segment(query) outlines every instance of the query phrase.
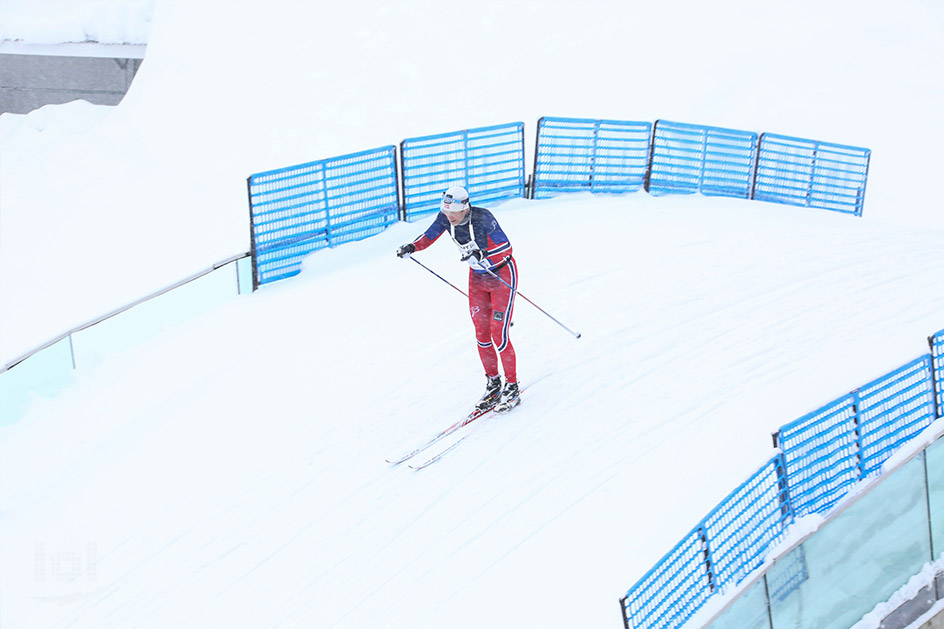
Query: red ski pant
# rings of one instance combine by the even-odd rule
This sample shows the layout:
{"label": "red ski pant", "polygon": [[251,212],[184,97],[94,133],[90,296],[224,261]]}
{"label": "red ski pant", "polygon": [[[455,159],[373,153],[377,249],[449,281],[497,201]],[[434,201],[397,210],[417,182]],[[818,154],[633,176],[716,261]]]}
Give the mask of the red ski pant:
{"label": "red ski pant", "polygon": [[510,339],[510,331],[515,294],[518,278],[516,263],[512,257],[509,262],[495,273],[503,282],[487,273],[481,274],[470,270],[469,289],[469,304],[481,361],[488,377],[499,375],[498,356],[500,356],[506,382],[517,382],[515,352]]}

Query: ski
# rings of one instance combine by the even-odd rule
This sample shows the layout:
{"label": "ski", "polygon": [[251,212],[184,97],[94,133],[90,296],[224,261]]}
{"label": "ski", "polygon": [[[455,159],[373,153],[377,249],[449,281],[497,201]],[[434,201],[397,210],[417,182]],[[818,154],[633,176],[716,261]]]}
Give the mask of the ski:
{"label": "ski", "polygon": [[[473,432],[467,432],[446,448],[431,457],[420,463],[410,463],[409,467],[414,470],[421,470],[438,461],[448,453],[455,449],[461,443],[470,436]],[[520,404],[520,396],[509,406],[498,405],[490,409],[495,414],[503,414],[507,413]]]}
{"label": "ski", "polygon": [[[434,436],[424,443],[398,457],[385,460],[392,465],[398,465],[410,459],[431,447],[443,439],[479,418],[490,413],[504,413],[509,411],[519,404],[521,398],[517,397],[510,405],[500,403],[492,407],[483,410],[475,409],[465,417]],[[443,451],[421,464],[409,466],[413,469],[421,469],[438,460],[445,454],[453,449],[469,435],[465,435]],[[548,372],[521,388],[520,393],[524,393],[527,389],[550,375]]]}
{"label": "ski", "polygon": [[396,458],[392,459],[386,459],[387,462],[393,465],[399,464],[426,450],[446,437],[479,418],[493,411],[494,407],[486,409],[475,409],[465,417],[434,436],[426,442]]}
{"label": "ski", "polygon": [[410,463],[409,467],[414,470],[420,470],[425,468],[439,460],[449,452],[456,448],[459,444],[467,438],[472,433],[466,433],[465,435],[443,450],[421,463]]}

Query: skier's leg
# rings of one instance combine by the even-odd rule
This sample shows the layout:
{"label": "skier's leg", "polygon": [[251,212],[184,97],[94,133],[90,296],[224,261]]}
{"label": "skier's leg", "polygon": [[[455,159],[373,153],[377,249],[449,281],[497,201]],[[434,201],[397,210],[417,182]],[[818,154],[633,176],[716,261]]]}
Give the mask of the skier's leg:
{"label": "skier's leg", "polygon": [[[493,279],[491,295],[491,337],[498,350],[507,383],[517,383],[516,364],[516,354],[510,339],[511,324],[514,306],[515,292],[503,283]],[[517,288],[518,275],[515,262],[512,258],[507,265],[498,271],[498,276],[513,288]]]}
{"label": "skier's leg", "polygon": [[490,379],[499,374],[498,359],[491,338],[490,324],[491,304],[489,293],[484,289],[482,280],[470,272],[469,291],[469,302],[470,312],[474,327],[480,359],[486,374]]}

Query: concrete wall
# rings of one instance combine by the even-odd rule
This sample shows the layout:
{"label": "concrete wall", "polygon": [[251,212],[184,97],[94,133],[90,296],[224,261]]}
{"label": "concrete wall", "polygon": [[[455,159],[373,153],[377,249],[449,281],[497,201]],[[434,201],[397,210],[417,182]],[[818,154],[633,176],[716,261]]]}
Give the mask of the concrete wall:
{"label": "concrete wall", "polygon": [[934,617],[930,620],[923,624],[918,629],[944,629],[944,613],[939,613]]}
{"label": "concrete wall", "polygon": [[[912,626],[920,618],[930,611],[934,606],[944,595],[944,575],[937,574],[934,580],[916,593],[913,598],[905,602],[882,620],[878,629],[906,629]],[[926,623],[921,624],[920,629],[941,629],[944,625],[944,617],[940,613]]]}
{"label": "concrete wall", "polygon": [[0,53],[0,113],[11,113],[24,114],[47,104],[59,104],[82,99],[94,104],[115,105],[122,99],[142,62],[141,58],[126,58]]}

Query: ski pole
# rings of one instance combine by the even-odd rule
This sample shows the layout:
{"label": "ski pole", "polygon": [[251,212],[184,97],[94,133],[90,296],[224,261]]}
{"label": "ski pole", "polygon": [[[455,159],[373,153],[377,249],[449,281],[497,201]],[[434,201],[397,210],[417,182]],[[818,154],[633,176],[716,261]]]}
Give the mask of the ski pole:
{"label": "ski pole", "polygon": [[515,288],[506,282],[499,276],[489,269],[485,269],[490,275],[500,281],[518,295],[524,299],[557,324],[572,335],[577,339],[581,339],[581,333],[575,332],[562,323],[539,306]]}
{"label": "ski pole", "polygon": [[425,269],[463,295],[468,298],[468,295],[463,291],[435,272],[428,267],[411,256],[408,256],[411,260],[418,264]]}

